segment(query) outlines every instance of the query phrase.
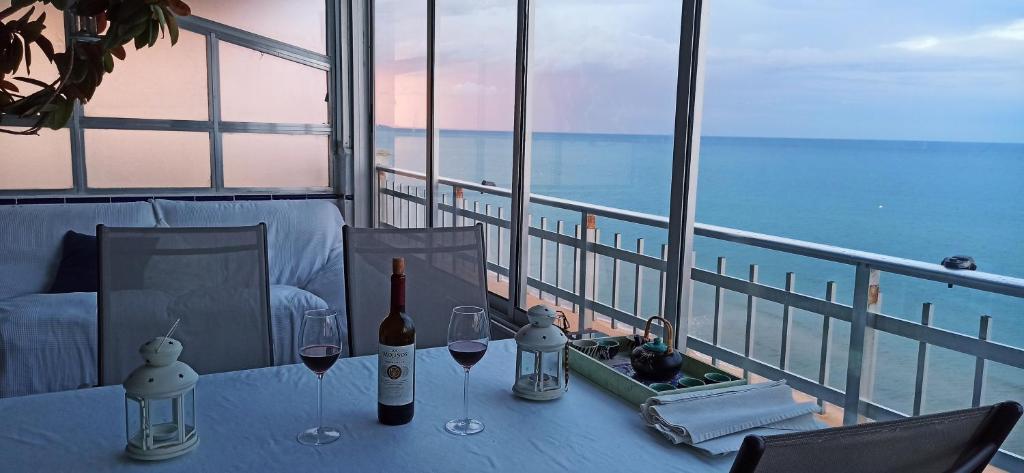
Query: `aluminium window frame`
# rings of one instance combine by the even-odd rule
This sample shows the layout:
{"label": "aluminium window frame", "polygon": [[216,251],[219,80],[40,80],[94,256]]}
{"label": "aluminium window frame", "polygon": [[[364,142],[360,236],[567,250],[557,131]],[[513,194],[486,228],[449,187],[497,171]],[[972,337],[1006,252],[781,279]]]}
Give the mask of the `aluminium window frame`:
{"label": "aluminium window frame", "polygon": [[[347,9],[329,0],[325,0],[327,35],[324,54],[319,53],[197,16],[179,17],[179,26],[184,30],[203,36],[206,48],[207,99],[208,111],[206,120],[183,120],[88,116],[81,103],[76,103],[69,123],[72,187],[63,189],[0,189],[0,197],[56,197],[181,196],[264,194],[334,194],[345,200],[349,186],[345,185],[350,173],[344,164],[351,161],[351,133],[345,111],[351,89],[347,73],[352,69],[346,53],[348,25],[345,20]],[[327,92],[327,123],[317,124],[225,121],[221,119],[219,46],[223,42],[267,54],[324,72]],[[209,133],[210,167],[210,185],[205,187],[134,187],[94,188],[88,186],[86,159],[85,133],[86,129],[108,130],[202,132]],[[228,187],[224,186],[223,133],[279,134],[327,137],[328,182],[326,186],[290,187]],[[6,116],[0,125],[30,126],[35,120]],[[72,14],[65,12],[65,38],[71,29]]]}
{"label": "aluminium window frame", "polygon": [[[699,156],[704,54],[702,37],[706,6],[702,0],[683,0],[682,5],[676,96],[676,110],[673,141],[673,158],[669,218],[668,253],[664,315],[676,325],[676,346],[685,346],[692,286],[690,275],[693,265],[693,234]],[[508,300],[489,291],[490,306],[503,316],[502,324],[513,329],[525,321],[524,305],[527,291],[529,224],[527,219],[530,193],[531,133],[528,88],[533,9],[529,0],[517,0],[517,43],[516,48],[513,144],[513,167]],[[352,62],[366,69],[354,76],[354,116],[366,119],[355,121],[356,132],[354,152],[361,158],[354,161],[355,190],[360,226],[379,226],[379,191],[375,177],[374,109],[374,0],[352,0],[353,16],[362,20],[362,25],[353,24],[362,34],[353,36],[353,51],[358,51],[361,60]],[[427,72],[426,195],[428,223],[437,213],[438,151],[435,115],[435,86],[436,0],[427,0]]]}

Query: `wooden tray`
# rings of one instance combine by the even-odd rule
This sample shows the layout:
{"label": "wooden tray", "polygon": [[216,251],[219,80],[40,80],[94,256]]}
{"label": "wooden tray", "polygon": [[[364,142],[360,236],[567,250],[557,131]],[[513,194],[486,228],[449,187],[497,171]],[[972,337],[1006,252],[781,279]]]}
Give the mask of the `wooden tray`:
{"label": "wooden tray", "polygon": [[709,384],[701,386],[657,392],[641,381],[634,378],[632,369],[629,363],[629,356],[634,346],[633,338],[626,336],[591,339],[595,341],[614,340],[620,344],[617,356],[609,360],[603,360],[587,355],[570,342],[569,359],[569,367],[598,385],[610,391],[628,403],[638,407],[650,397],[657,395],[698,391],[746,384],[746,380],[734,376],[722,370],[707,364],[697,359],[684,355],[684,363],[680,374],[673,382],[679,377],[684,376],[702,379],[705,374],[711,372],[727,375],[732,381]]}

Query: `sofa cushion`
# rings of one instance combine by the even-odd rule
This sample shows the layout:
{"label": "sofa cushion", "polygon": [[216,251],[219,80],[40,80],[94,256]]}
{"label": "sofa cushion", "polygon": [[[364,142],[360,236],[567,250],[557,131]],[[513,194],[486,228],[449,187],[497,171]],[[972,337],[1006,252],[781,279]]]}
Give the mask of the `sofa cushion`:
{"label": "sofa cushion", "polygon": [[0,301],[0,397],[73,389],[96,383],[96,318],[97,310],[95,293],[67,293],[63,294],[31,294]]}
{"label": "sofa cushion", "polygon": [[[270,289],[271,321],[274,344],[274,361],[276,365],[297,363],[301,361],[298,355],[298,338],[303,316],[306,310],[323,309],[328,308],[328,304],[312,293],[292,286],[280,285],[272,285]],[[345,323],[339,319],[339,324]]]}
{"label": "sofa cushion", "polygon": [[327,262],[332,252],[341,252],[341,227],[344,223],[338,208],[331,200],[199,202],[175,201],[156,199],[154,205],[159,224],[174,227],[245,226],[266,223],[268,235],[268,254],[271,283],[304,288],[317,274]]}
{"label": "sofa cushion", "polygon": [[63,238],[62,255],[55,280],[48,293],[93,292],[98,292],[98,261],[97,240],[96,236],[83,234],[69,230]]}
{"label": "sofa cushion", "polygon": [[101,223],[112,226],[153,227],[156,223],[152,205],[148,202],[133,202],[129,203],[73,204],[43,204],[8,206],[0,206],[0,268],[0,300],[20,295],[45,293],[53,283],[60,260],[62,241],[67,231],[72,230],[81,233],[94,234],[96,225]]}

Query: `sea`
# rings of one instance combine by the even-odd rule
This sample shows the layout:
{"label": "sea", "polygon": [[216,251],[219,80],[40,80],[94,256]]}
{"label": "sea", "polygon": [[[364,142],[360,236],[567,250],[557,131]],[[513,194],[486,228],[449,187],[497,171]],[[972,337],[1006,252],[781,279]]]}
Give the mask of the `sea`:
{"label": "sea", "polygon": [[[700,143],[696,222],[934,263],[953,255],[971,255],[980,271],[1024,279],[1024,143],[994,143],[703,136]],[[536,133],[531,136],[531,193],[657,215],[669,214],[673,138],[663,135]],[[925,302],[933,306],[933,326],[978,337],[982,316],[989,316],[991,341],[1024,347],[1024,299],[1006,296],[883,272],[880,279],[882,313],[919,323]],[[789,272],[795,273],[795,291],[824,299],[827,282],[835,282],[837,302],[851,304],[854,267],[702,237],[694,238],[697,267],[714,271],[720,257],[725,258],[726,273],[746,280],[756,264],[758,282],[782,288]],[[511,185],[512,135],[507,132],[441,130],[439,137],[439,170],[441,176],[503,187]],[[882,332],[877,336],[877,357],[871,400],[901,412],[912,412],[919,343]],[[938,347],[930,347],[922,411],[926,413],[971,406],[976,359]],[[822,316],[794,309],[789,366],[794,372],[812,379],[818,378],[822,329]],[[424,171],[424,130],[379,127],[376,132],[378,162],[403,168]],[[753,357],[776,365],[780,359],[782,306],[761,299],[756,302]],[[644,238],[645,253],[657,256],[667,239],[667,230],[598,217],[601,243],[613,245],[617,233],[624,248],[635,249],[637,238]],[[1011,399],[1024,402],[1024,370],[987,362],[982,403]],[[743,352],[747,296],[726,291],[720,344],[735,351]],[[688,334],[707,340],[712,338],[715,289],[697,282],[693,292]],[[829,385],[844,389],[849,328],[845,322],[833,322],[832,355],[828,367]],[[542,216],[553,230],[560,219],[569,235],[580,222],[580,215],[531,203],[532,226],[539,226]],[[623,262],[618,304],[627,310],[633,307],[633,266]],[[598,300],[612,303],[611,260],[599,262]],[[643,307],[658,307],[658,274],[644,273]],[[543,263],[547,280],[552,280],[554,261],[541,262],[536,239],[530,245],[531,274],[538,278]],[[510,206],[508,200],[466,191],[466,200],[497,208]],[[1024,428],[1018,427],[1006,447],[1024,455]],[[571,288],[571,267],[564,267],[559,285]],[[492,244],[491,259],[508,256]]]}

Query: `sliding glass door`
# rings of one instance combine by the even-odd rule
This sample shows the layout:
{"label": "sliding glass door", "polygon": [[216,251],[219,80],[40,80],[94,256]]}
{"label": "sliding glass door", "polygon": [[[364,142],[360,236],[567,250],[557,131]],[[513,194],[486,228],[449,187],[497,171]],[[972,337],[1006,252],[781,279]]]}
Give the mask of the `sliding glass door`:
{"label": "sliding glass door", "polygon": [[491,0],[423,0],[405,3],[397,10],[393,0],[375,0],[372,10],[375,112],[372,162],[378,190],[373,198],[375,224],[386,227],[424,227],[432,215],[434,226],[484,225],[488,249],[489,288],[495,296],[508,300],[505,313],[511,318],[539,302],[554,305],[568,316],[573,329],[587,335],[635,333],[650,316],[663,316],[679,327],[681,283],[688,238],[690,172],[695,102],[700,2],[663,0],[634,3],[581,1]]}

